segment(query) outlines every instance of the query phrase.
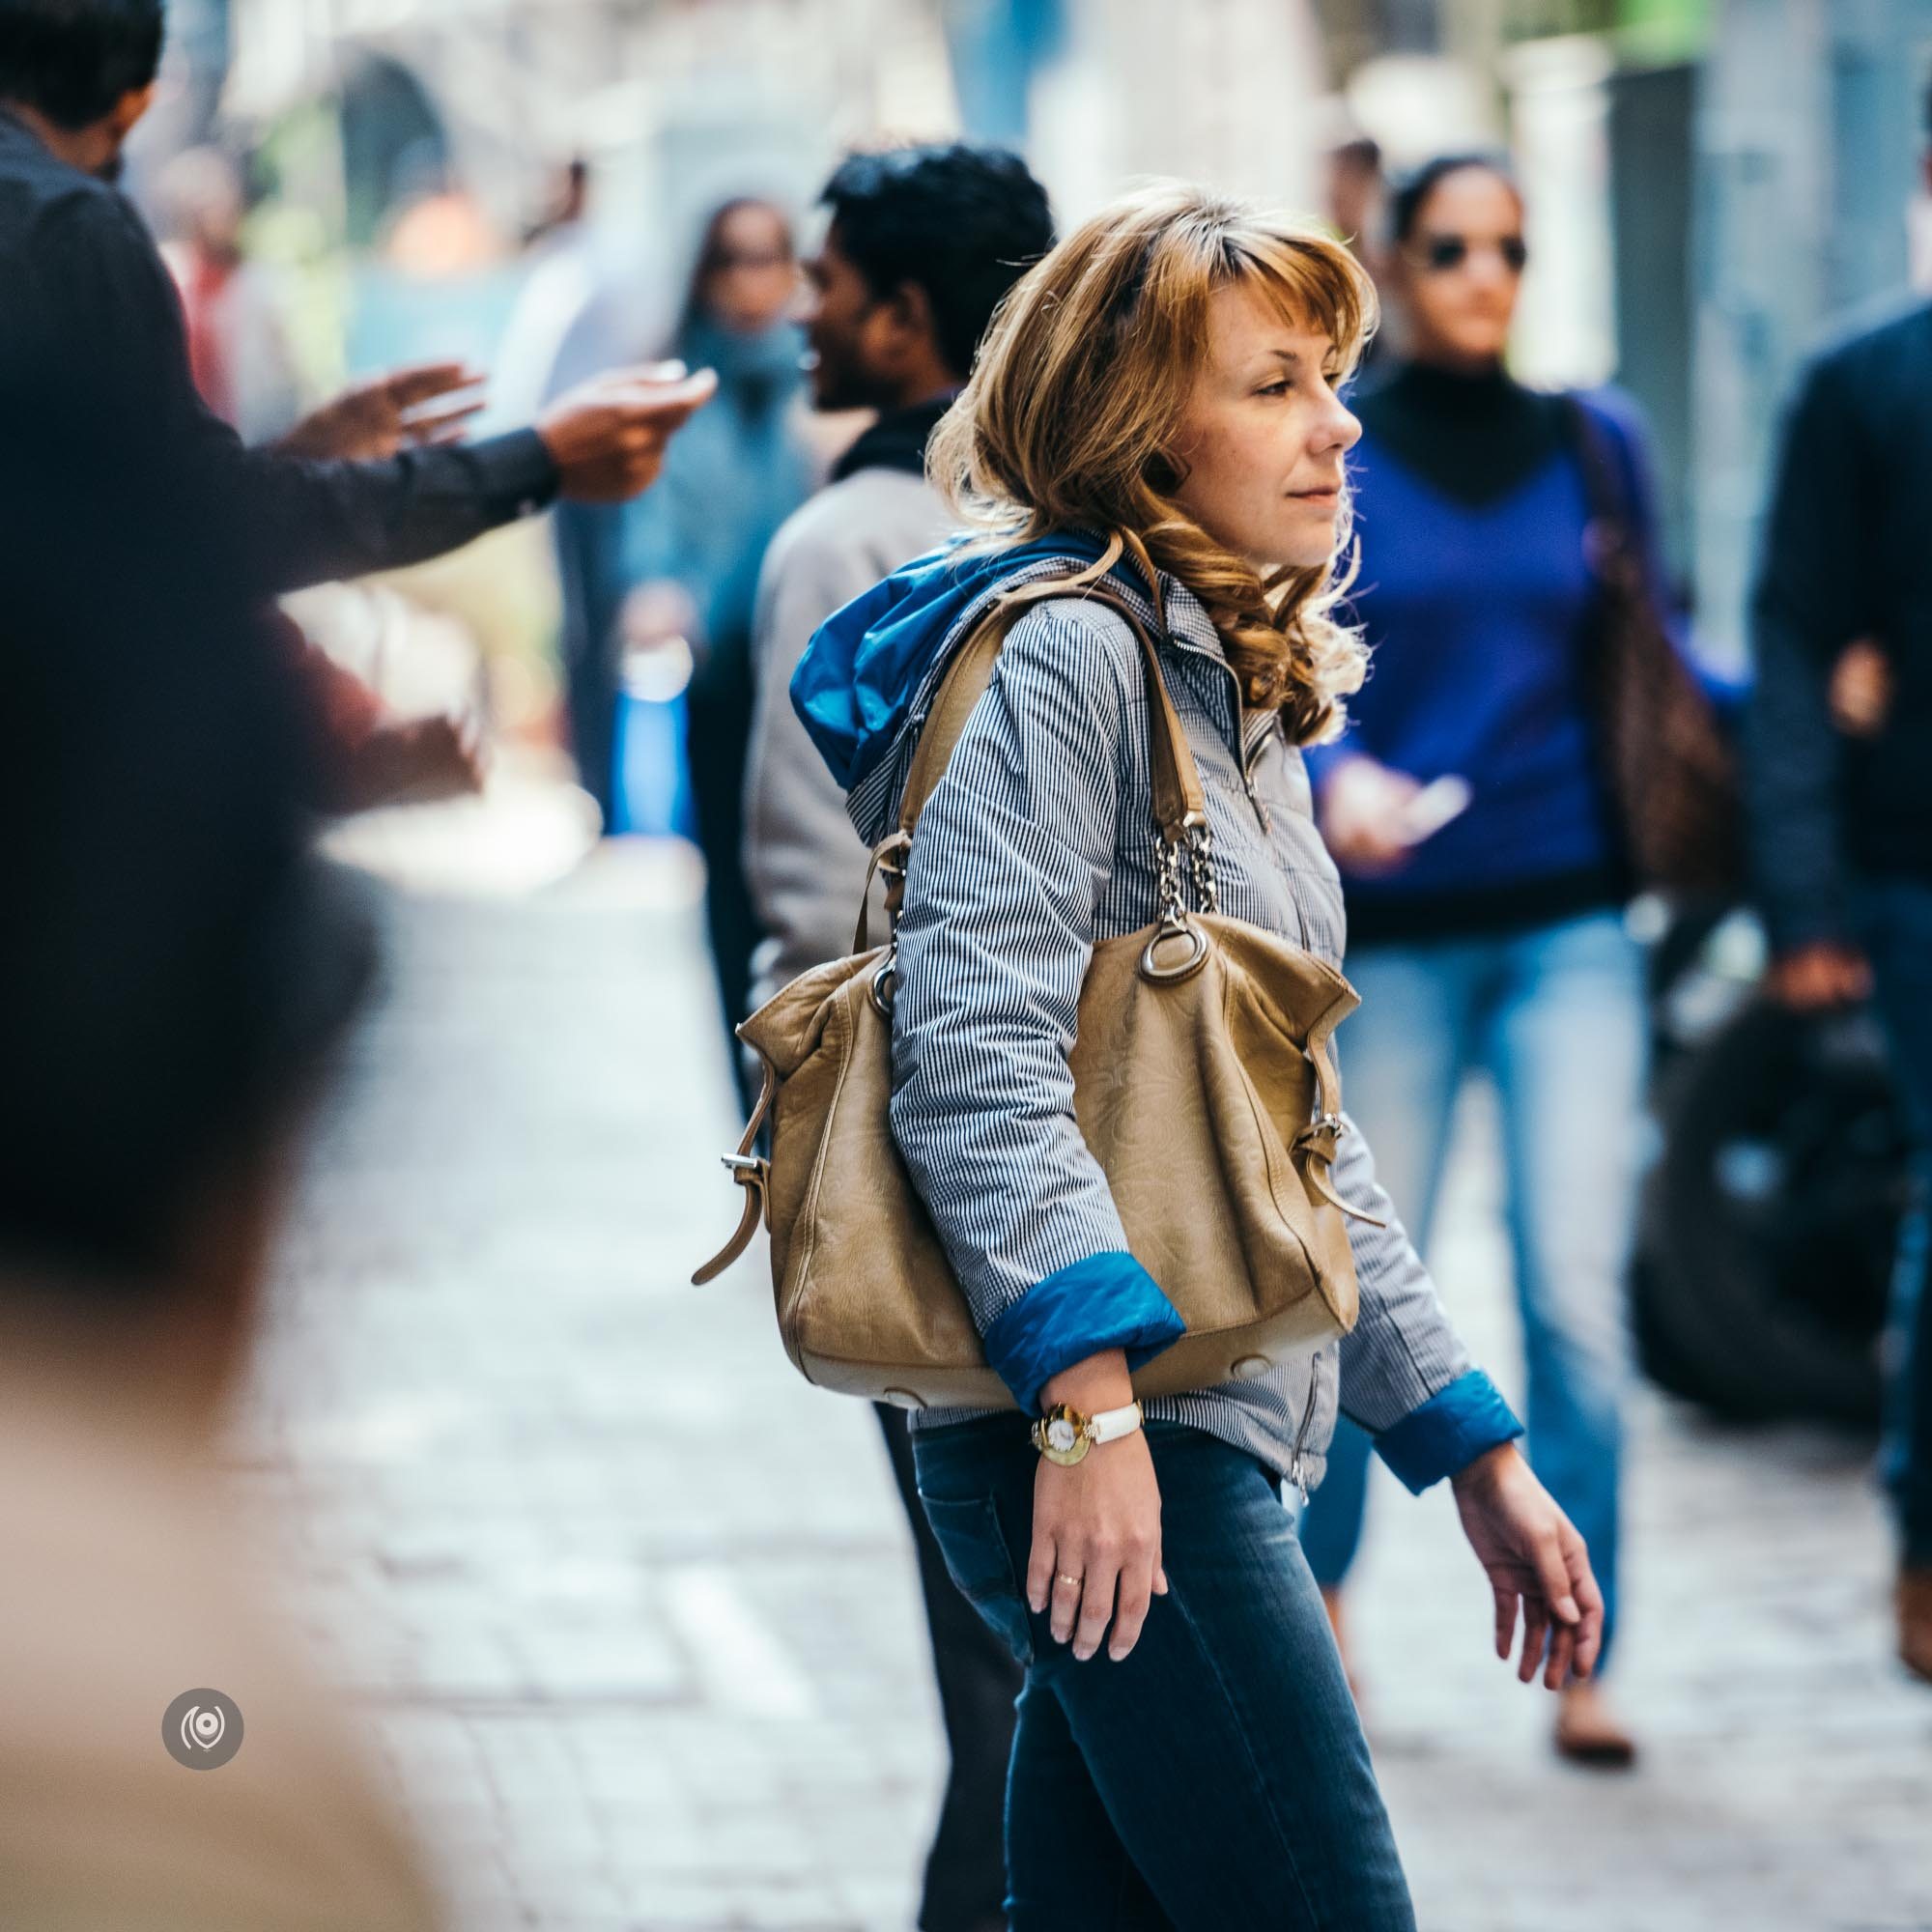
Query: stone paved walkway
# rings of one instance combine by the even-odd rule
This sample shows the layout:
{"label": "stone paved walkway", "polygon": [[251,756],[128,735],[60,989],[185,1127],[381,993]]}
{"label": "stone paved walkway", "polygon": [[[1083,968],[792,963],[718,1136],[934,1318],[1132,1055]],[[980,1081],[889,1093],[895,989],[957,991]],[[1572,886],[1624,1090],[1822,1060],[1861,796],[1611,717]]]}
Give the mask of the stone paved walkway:
{"label": "stone paved walkway", "polygon": [[[391,985],[325,1126],[277,1283],[260,1372],[234,1442],[238,1476],[279,1530],[291,1605],[440,1854],[460,1925],[583,1932],[706,1927],[904,1929],[937,1789],[936,1726],[901,1524],[868,1417],[797,1380],[778,1349],[755,1264],[698,1293],[684,1278],[737,1211],[714,1157],[736,1134],[685,866],[672,853],[608,851],[560,886],[518,901],[412,899],[397,908]],[[1440,1493],[1418,1503],[1379,1490],[1359,1596],[1360,1658],[1379,1761],[1428,1932],[1889,1932],[1932,1928],[1932,1693],[1910,1687],[1886,1655],[1883,1532],[1859,1448],[1802,1433],[1727,1436],[1654,1400],[1637,1416],[1624,1698],[1649,1747],[1636,1776],[1605,1780],[1556,1767],[1543,1739],[1548,1711],[1488,1654],[1486,1593]],[[1469,1329],[1505,1363],[1513,1350],[1479,1145],[1454,1181],[1441,1271]]]}

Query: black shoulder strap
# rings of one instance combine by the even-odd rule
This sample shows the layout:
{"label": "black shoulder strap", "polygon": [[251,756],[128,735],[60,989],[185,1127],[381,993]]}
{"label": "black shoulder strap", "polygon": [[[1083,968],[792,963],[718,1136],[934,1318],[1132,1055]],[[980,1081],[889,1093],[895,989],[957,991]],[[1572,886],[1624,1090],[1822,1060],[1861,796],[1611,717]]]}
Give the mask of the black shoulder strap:
{"label": "black shoulder strap", "polygon": [[1589,546],[1593,567],[1599,567],[1610,555],[1635,556],[1636,539],[1634,517],[1623,469],[1603,421],[1575,392],[1561,397],[1569,438],[1579,462],[1593,531]]}

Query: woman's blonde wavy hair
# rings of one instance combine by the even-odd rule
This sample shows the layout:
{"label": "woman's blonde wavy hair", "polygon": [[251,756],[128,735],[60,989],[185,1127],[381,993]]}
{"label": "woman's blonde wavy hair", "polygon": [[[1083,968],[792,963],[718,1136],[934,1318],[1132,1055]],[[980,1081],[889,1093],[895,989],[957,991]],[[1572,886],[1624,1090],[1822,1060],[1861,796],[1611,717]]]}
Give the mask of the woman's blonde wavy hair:
{"label": "woman's blonde wavy hair", "polygon": [[928,472],[954,510],[986,545],[1025,541],[1072,527],[1115,534],[1201,597],[1251,704],[1280,709],[1295,742],[1314,742],[1341,728],[1344,696],[1360,687],[1367,660],[1359,636],[1333,614],[1354,573],[1335,566],[1283,569],[1264,581],[1249,563],[1214,541],[1173,499],[1183,474],[1172,448],[1196,374],[1208,352],[1209,298],[1224,285],[1249,284],[1274,302],[1293,327],[1322,331],[1334,345],[1336,374],[1352,369],[1377,318],[1374,287],[1346,248],[1316,227],[1179,184],[1156,184],[1122,199],[1068,235],[1014,286],[987,333],[970,382],[933,436]]}

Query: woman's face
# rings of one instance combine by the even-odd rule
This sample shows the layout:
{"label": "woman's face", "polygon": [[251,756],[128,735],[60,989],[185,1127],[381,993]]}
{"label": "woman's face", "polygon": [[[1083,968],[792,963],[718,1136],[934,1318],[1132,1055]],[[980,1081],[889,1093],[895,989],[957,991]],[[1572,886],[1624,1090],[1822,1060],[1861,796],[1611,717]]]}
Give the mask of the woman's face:
{"label": "woman's face", "polygon": [[1510,185],[1486,168],[1468,166],[1441,178],[1421,207],[1412,233],[1397,249],[1399,281],[1411,327],[1412,351],[1423,359],[1473,365],[1496,362],[1503,356],[1515,316],[1525,257],[1521,204]]}
{"label": "woman's face", "polygon": [[1173,498],[1212,539],[1266,573],[1278,567],[1318,568],[1336,552],[1346,453],[1360,437],[1360,425],[1340,401],[1331,383],[1335,347],[1321,332],[1291,326],[1263,295],[1238,282],[1219,288],[1210,300],[1208,355],[1198,372],[1174,447],[1185,476]]}
{"label": "woman's face", "polygon": [[795,297],[797,273],[789,228],[780,211],[762,204],[745,204],[730,211],[719,225],[712,246],[704,292],[704,306],[715,322],[738,333],[758,333],[785,318]]}

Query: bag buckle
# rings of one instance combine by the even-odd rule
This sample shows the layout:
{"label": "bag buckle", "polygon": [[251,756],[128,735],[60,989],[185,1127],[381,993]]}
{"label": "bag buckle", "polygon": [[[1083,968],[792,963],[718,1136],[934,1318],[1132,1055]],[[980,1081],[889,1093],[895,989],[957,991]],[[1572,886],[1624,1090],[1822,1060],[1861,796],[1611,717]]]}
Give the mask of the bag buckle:
{"label": "bag buckle", "polygon": [[[1144,951],[1140,964],[1141,977],[1155,984],[1179,984],[1193,978],[1206,963],[1210,948],[1208,933],[1197,923],[1183,914],[1163,920]],[[1169,942],[1178,939],[1187,942],[1189,951],[1183,959],[1164,963],[1160,957],[1160,949]]]}

